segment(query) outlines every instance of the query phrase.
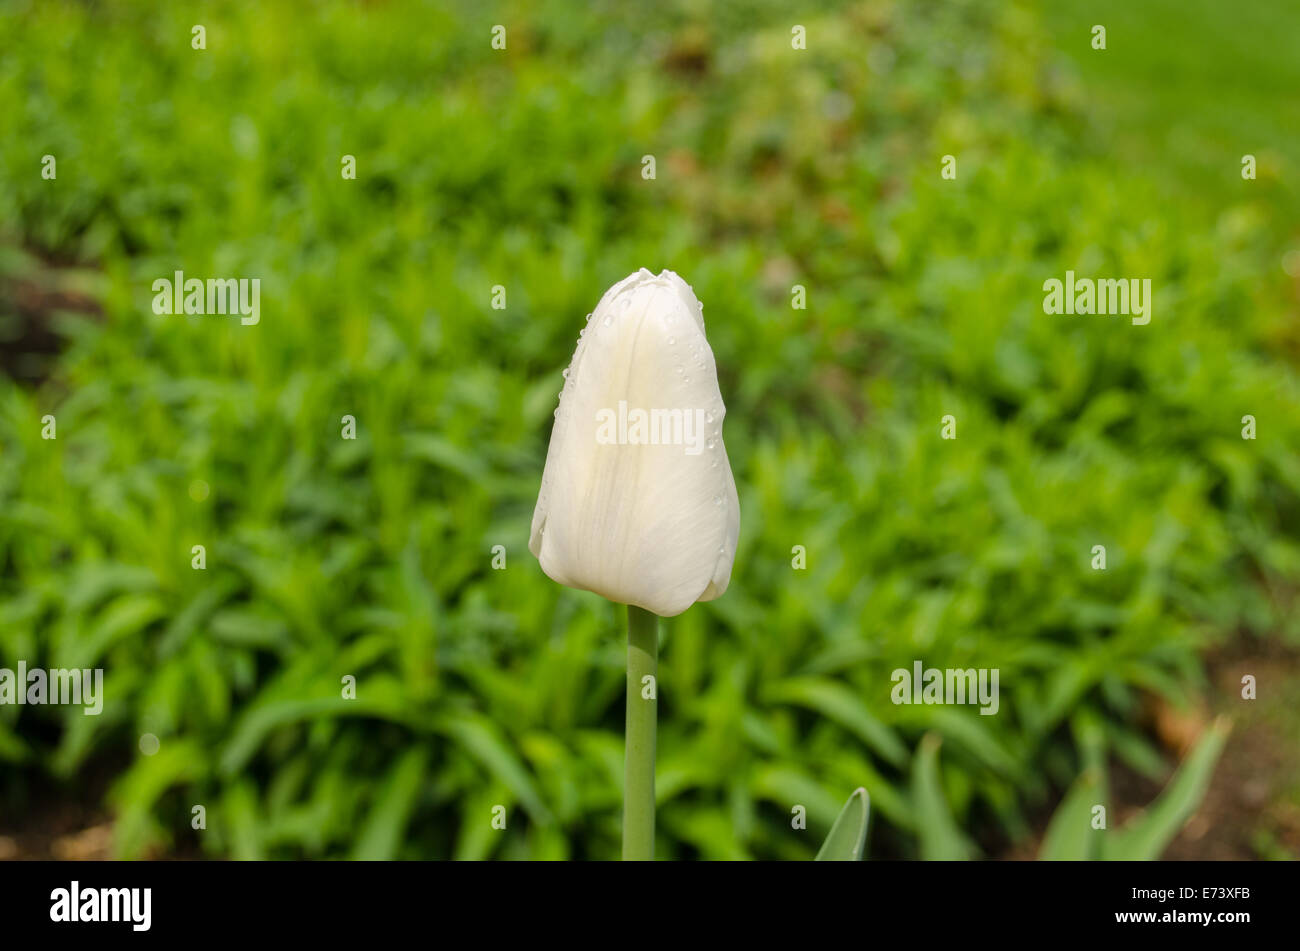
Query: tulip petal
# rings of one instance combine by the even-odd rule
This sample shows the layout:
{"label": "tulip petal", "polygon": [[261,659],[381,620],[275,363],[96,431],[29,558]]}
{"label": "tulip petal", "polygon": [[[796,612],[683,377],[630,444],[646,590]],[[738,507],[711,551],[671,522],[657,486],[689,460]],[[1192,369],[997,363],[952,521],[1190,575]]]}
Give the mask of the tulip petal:
{"label": "tulip petal", "polygon": [[634,604],[665,617],[679,614],[694,602],[719,597],[729,583],[739,529],[739,502],[721,434],[725,409],[718,386],[715,361],[704,334],[702,310],[690,287],[670,270],[656,276],[643,269],[607,290],[590,319],[571,362],[555,422],[528,545],[549,577],[562,584],[598,593],[616,602]]}

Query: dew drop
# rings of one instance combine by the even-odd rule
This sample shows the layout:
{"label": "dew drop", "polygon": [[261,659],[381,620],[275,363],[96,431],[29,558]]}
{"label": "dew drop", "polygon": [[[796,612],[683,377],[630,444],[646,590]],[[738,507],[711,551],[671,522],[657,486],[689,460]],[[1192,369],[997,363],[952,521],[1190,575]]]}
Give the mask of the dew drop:
{"label": "dew drop", "polygon": [[675,338],[670,336],[667,340],[668,345],[670,345],[670,346],[675,344]]}
{"label": "dew drop", "polygon": [[707,423],[712,423],[714,420],[714,414],[710,411],[706,411],[705,418]]}
{"label": "dew drop", "polygon": [[566,380],[569,376],[570,371],[569,368],[565,368],[562,372],[562,375]]}
{"label": "dew drop", "polygon": [[721,506],[723,503],[723,499],[721,495],[719,495],[714,497],[714,504],[717,506]]}
{"label": "dew drop", "polygon": [[707,440],[706,445],[709,450],[715,449],[716,443],[714,439],[711,438]]}
{"label": "dew drop", "polygon": [[683,366],[679,365],[678,364],[675,368],[675,369],[678,374],[683,374],[684,370]]}

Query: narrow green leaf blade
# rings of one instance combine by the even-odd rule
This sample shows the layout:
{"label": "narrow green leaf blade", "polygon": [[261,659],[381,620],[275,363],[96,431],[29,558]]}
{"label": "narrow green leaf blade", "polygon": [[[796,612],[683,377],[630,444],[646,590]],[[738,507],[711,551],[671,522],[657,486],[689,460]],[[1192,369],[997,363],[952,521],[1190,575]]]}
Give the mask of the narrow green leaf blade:
{"label": "narrow green leaf blade", "polygon": [[859,787],[851,795],[838,816],[821,848],[815,857],[815,861],[860,861],[863,857],[870,811],[870,798],[865,788]]}
{"label": "narrow green leaf blade", "polygon": [[1214,722],[1180,766],[1166,788],[1144,812],[1117,831],[1103,845],[1103,857],[1108,860],[1153,860],[1159,857],[1187,820],[1198,808],[1208,788],[1214,769],[1231,727],[1231,722],[1224,716]]}
{"label": "narrow green leaf blade", "polygon": [[1094,806],[1102,804],[1106,795],[1104,776],[1098,767],[1090,767],[1083,771],[1067,793],[1051,819],[1040,850],[1039,859],[1077,861],[1094,859],[1098,856],[1103,832],[1092,827],[1092,813]]}
{"label": "narrow green leaf blade", "polygon": [[972,846],[954,820],[941,787],[938,763],[938,751],[942,741],[938,734],[928,733],[922,739],[913,762],[913,797],[915,805],[917,828],[921,849],[921,855],[924,860],[969,860],[972,854]]}
{"label": "narrow green leaf blade", "polygon": [[470,756],[482,763],[489,772],[510,790],[535,822],[542,823],[550,822],[552,817],[536,788],[529,772],[492,723],[487,718],[473,714],[463,714],[456,717],[445,718],[439,722],[439,729],[457,742]]}
{"label": "narrow green leaf blade", "polygon": [[352,856],[354,860],[391,860],[397,856],[403,836],[421,790],[427,766],[427,751],[417,746],[402,756],[390,771],[354,844]]}
{"label": "narrow green leaf blade", "polygon": [[768,699],[774,702],[795,704],[809,708],[837,722],[857,735],[865,744],[889,763],[900,767],[906,763],[908,750],[893,730],[877,718],[854,692],[841,684],[818,678],[800,677],[784,680],[768,690]]}

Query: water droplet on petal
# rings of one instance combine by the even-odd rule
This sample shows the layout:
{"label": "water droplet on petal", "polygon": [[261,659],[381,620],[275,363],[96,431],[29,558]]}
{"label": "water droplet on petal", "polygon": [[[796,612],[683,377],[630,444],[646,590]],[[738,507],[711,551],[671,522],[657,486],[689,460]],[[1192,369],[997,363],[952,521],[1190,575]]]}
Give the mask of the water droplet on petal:
{"label": "water droplet on petal", "polygon": [[675,338],[670,336],[667,340],[668,345],[670,345],[670,346],[675,344]]}
{"label": "water droplet on petal", "polygon": [[720,507],[723,503],[723,499],[721,495],[717,495],[714,499],[714,504]]}
{"label": "water droplet on petal", "polygon": [[710,411],[706,411],[705,418],[707,423],[712,423],[714,420],[714,414]]}
{"label": "water droplet on petal", "polygon": [[678,364],[675,368],[675,369],[678,374],[683,374],[684,370],[683,366],[679,365]]}
{"label": "water droplet on petal", "polygon": [[716,443],[714,439],[709,438],[706,443],[708,449],[711,450],[715,449]]}
{"label": "water droplet on petal", "polygon": [[569,376],[570,371],[569,368],[565,368],[562,372],[562,375],[566,380]]}

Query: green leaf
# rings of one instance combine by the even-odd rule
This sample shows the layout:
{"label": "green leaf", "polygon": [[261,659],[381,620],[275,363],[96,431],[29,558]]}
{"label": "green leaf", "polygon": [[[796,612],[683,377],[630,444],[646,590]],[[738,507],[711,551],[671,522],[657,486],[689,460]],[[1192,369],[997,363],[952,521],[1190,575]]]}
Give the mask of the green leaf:
{"label": "green leaf", "polygon": [[354,846],[352,857],[359,860],[390,860],[395,858],[411,814],[419,794],[427,765],[427,752],[422,748],[416,748],[407,752],[390,771],[378,795]]}
{"label": "green leaf", "polygon": [[987,725],[989,719],[979,715],[944,707],[933,710],[930,716],[930,726],[947,741],[979,758],[990,768],[1006,776],[1018,776],[1022,771],[1017,758],[1008,751]]}
{"label": "green leaf", "polygon": [[870,798],[865,788],[859,787],[849,797],[821,848],[815,857],[815,861],[860,861],[863,857],[870,811]]}
{"label": "green leaf", "polygon": [[485,717],[469,714],[449,718],[439,721],[438,728],[454,740],[512,792],[535,822],[542,823],[551,821],[551,815],[538,793],[529,773],[492,724]]}
{"label": "green leaf", "polygon": [[786,679],[770,688],[768,697],[771,701],[791,703],[807,707],[835,721],[855,734],[871,749],[892,765],[902,766],[907,760],[907,748],[893,731],[870,712],[860,698],[845,686],[832,681],[808,677]]}
{"label": "green leaf", "polygon": [[0,722],[0,762],[20,763],[24,761],[32,754],[25,741],[15,733],[4,722]]}
{"label": "green leaf", "polygon": [[[218,760],[220,772],[229,777],[241,771],[258,751],[272,731],[286,725],[332,717],[373,717],[405,724],[409,718],[409,705],[400,681],[386,675],[376,675],[365,680],[355,700],[344,699],[335,684],[325,680],[297,685],[286,681],[262,693],[268,698],[254,701],[231,729],[231,736]],[[281,696],[292,691],[299,693],[296,697]]]}
{"label": "green leaf", "polygon": [[788,766],[764,766],[754,773],[754,788],[757,794],[767,800],[788,809],[791,802],[806,805],[810,817],[829,816],[841,808],[838,799],[827,794],[821,786],[804,773]]}
{"label": "green leaf", "polygon": [[405,436],[403,446],[406,456],[413,459],[425,461],[470,480],[480,480],[487,474],[488,470],[480,455],[443,437],[429,433],[413,433]]}
{"label": "green leaf", "polygon": [[140,635],[150,624],[166,616],[166,608],[160,599],[152,595],[142,594],[122,594],[109,603],[97,617],[89,636],[74,642],[61,666],[78,668],[95,666],[114,643],[122,639]]}
{"label": "green leaf", "polygon": [[1046,832],[1038,856],[1040,860],[1064,860],[1075,861],[1096,859],[1099,854],[1103,832],[1092,827],[1092,811],[1095,806],[1103,803],[1106,793],[1104,774],[1097,767],[1084,770],[1072,786],[1053,816]]}
{"label": "green leaf", "polygon": [[1212,725],[1181,765],[1164,791],[1144,812],[1117,831],[1103,845],[1103,857],[1108,860],[1156,860],[1201,803],[1213,774],[1214,769],[1231,727],[1231,721],[1221,716]]}
{"label": "green leaf", "polygon": [[170,788],[186,786],[202,778],[207,771],[208,757],[198,741],[163,735],[158,751],[151,756],[137,758],[132,766],[117,779],[110,793],[110,799],[116,808],[117,816],[114,832],[114,850],[118,857],[132,859],[140,857],[150,847],[166,840],[168,834],[157,818],[157,803]]}
{"label": "green leaf", "polygon": [[966,860],[971,858],[973,848],[954,821],[941,788],[938,763],[938,751],[942,742],[940,737],[932,732],[923,737],[913,762],[913,797],[915,801],[917,832],[920,841],[921,855],[924,860]]}

